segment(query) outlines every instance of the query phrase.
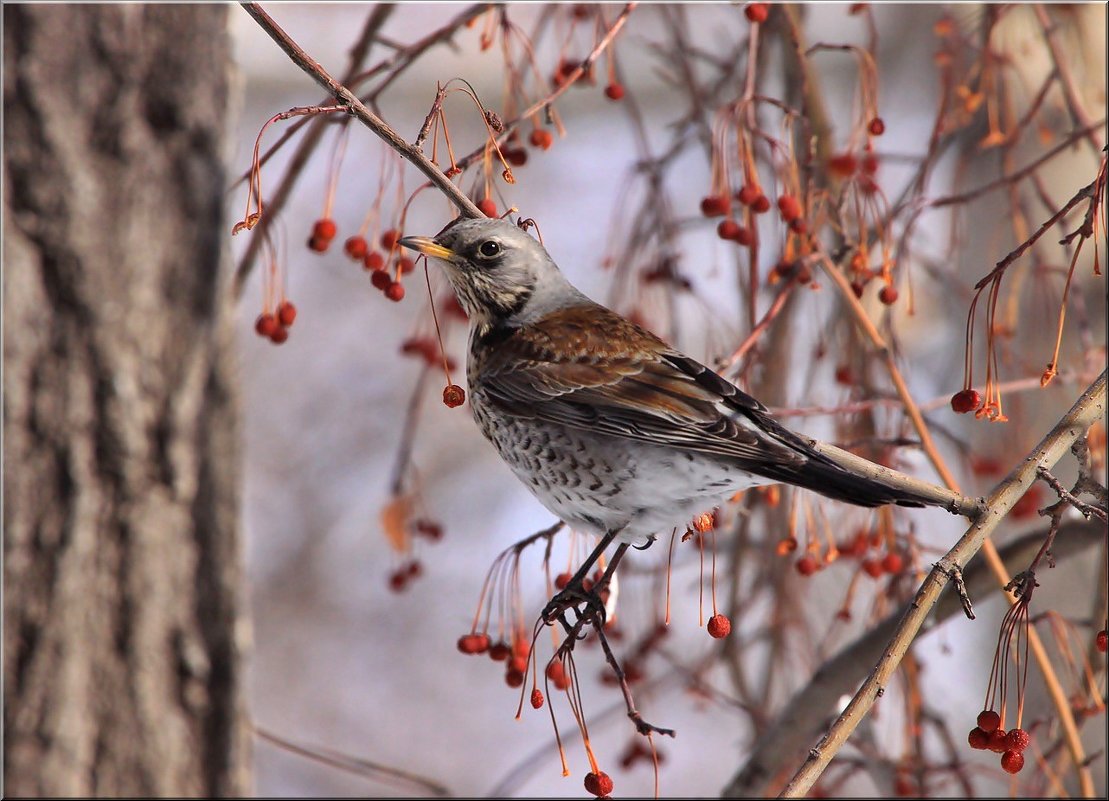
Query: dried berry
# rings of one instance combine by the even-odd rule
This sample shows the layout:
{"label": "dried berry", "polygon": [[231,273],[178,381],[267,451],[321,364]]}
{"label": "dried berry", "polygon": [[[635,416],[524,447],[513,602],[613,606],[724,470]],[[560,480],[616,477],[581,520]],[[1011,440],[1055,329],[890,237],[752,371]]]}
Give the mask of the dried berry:
{"label": "dried berry", "polygon": [[591,772],[585,776],[584,785],[586,789],[590,793],[598,797],[604,797],[610,795],[614,786],[612,779],[604,772]]}
{"label": "dried berry", "polygon": [[952,409],[957,413],[966,413],[976,410],[981,404],[981,396],[975,389],[964,389],[952,396],[951,401]]}
{"label": "dried berry", "polygon": [[443,391],[443,403],[450,408],[455,408],[462,405],[465,400],[465,393],[463,389],[457,385],[453,384],[449,384]]}

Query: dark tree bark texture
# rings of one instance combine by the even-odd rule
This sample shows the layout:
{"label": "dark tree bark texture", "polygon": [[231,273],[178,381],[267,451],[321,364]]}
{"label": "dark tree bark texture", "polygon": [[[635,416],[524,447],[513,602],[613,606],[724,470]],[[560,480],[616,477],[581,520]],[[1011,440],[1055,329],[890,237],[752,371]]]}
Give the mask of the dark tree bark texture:
{"label": "dark tree bark texture", "polygon": [[249,739],[243,702],[240,655],[245,643],[238,522],[238,448],[226,252],[224,147],[232,72],[227,7],[218,5],[4,5],[3,405],[4,417],[4,771],[8,796],[103,796],[240,795],[249,792]]}

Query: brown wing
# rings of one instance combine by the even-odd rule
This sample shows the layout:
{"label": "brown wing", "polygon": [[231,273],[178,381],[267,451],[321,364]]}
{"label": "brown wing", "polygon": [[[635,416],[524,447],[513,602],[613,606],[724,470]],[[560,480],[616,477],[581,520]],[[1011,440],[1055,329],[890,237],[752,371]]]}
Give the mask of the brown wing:
{"label": "brown wing", "polygon": [[483,351],[479,379],[482,390],[504,411],[515,416],[530,417],[577,428],[752,462],[792,465],[803,463],[810,454],[799,452],[793,442],[782,442],[765,434],[766,422],[802,444],[768,417],[764,406],[696,361],[682,355],[645,330],[602,306],[589,304],[560,310],[525,328],[505,330],[492,337]]}

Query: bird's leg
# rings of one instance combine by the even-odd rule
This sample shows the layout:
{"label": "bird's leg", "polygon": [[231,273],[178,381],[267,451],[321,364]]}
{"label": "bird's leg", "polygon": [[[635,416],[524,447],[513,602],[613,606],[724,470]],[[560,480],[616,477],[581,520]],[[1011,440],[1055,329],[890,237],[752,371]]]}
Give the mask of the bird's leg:
{"label": "bird's leg", "polygon": [[608,585],[620,560],[628,547],[628,543],[622,543],[611,558],[602,577],[589,591],[585,588],[584,583],[593,567],[616,537],[619,531],[610,531],[603,536],[597,546],[562,590],[555,594],[545,607],[542,613],[543,622],[550,625],[557,619],[570,634],[575,629],[580,629],[580,625],[571,624],[566,620],[565,612],[584,603],[586,609],[578,611],[579,623],[588,618],[599,618],[603,624],[605,613],[601,594]]}
{"label": "bird's leg", "polygon": [[603,625],[596,622],[594,624],[604,653],[616,676],[625,701],[628,716],[633,722],[638,733],[644,736],[649,736],[652,732],[672,737],[676,736],[674,730],[660,727],[650,723],[643,719],[636,706],[625,674],[610,646],[604,633]]}

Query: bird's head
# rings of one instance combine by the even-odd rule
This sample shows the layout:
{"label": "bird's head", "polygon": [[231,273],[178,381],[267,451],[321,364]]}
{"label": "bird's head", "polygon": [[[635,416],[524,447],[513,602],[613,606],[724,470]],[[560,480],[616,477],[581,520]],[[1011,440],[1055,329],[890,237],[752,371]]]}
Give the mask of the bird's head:
{"label": "bird's head", "polygon": [[441,262],[460,303],[476,327],[483,328],[506,322],[516,322],[548,312],[581,296],[567,281],[541,244],[519,227],[504,220],[459,218],[433,237],[404,237],[400,244]]}

